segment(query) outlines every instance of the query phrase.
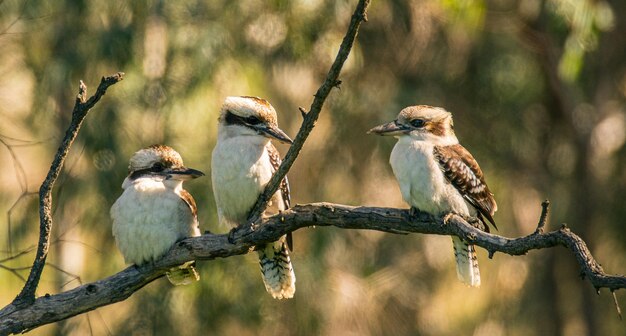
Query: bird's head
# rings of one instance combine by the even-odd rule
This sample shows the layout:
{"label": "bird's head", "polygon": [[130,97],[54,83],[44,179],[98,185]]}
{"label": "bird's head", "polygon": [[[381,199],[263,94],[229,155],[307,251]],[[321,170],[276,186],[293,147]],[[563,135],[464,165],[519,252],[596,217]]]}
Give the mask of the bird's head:
{"label": "bird's head", "polygon": [[267,100],[256,97],[245,96],[235,97],[226,97],[222,106],[219,120],[220,126],[228,129],[229,134],[236,136],[242,135],[255,136],[261,136],[271,139],[275,139],[281,142],[291,144],[292,141],[287,134],[278,127],[276,110],[273,107]]}
{"label": "bird's head", "polygon": [[182,158],[179,153],[169,146],[161,145],[153,145],[142,149],[134,153],[130,160],[129,167],[129,174],[128,179],[133,180],[142,177],[154,177],[164,180],[183,181],[192,179],[205,175],[201,171],[185,167]]}
{"label": "bird's head", "polygon": [[409,137],[414,140],[423,141],[427,141],[442,145],[452,144],[458,142],[454,133],[453,126],[453,122],[451,113],[442,108],[425,105],[417,105],[404,108],[398,115],[397,119],[388,123],[370,129],[368,133],[386,136],[394,136],[400,138],[405,137]]}

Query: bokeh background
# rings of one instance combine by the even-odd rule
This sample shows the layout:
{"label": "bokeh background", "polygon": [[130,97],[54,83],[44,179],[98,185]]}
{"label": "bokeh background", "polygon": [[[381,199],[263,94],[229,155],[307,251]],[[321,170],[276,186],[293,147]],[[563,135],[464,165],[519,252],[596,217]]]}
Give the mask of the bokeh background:
{"label": "bokeh background", "polygon": [[[120,192],[131,153],[154,142],[171,145],[182,154],[187,165],[210,173],[210,153],[216,139],[216,121],[222,100],[228,95],[254,95],[268,98],[279,112],[279,125],[293,137],[302,121],[297,106],[308,107],[334,58],[356,0],[241,1],[192,0],[174,1],[54,1],[0,0],[0,260],[0,277],[0,307],[8,303],[19,292],[31,264],[38,231],[37,191],[68,123],[80,78],[94,91],[101,76],[124,70],[126,80],[112,87],[88,117],[68,159],[54,195],[53,245],[37,294],[55,293],[114,274],[126,267],[113,241],[108,210]],[[619,0],[437,0],[407,1],[375,0],[341,77],[343,84],[331,93],[318,123],[289,175],[294,203],[324,201],[356,205],[405,207],[387,160],[395,140],[366,135],[368,128],[393,119],[401,108],[415,103],[442,106],[454,113],[457,135],[480,163],[500,207],[495,217],[502,235],[515,237],[534,231],[543,198],[552,200],[551,230],[565,223],[583,237],[607,273],[626,273],[626,236],[623,222],[626,215],[626,2]],[[482,248],[479,252],[483,286],[473,290],[457,282],[449,237],[404,235],[311,227],[296,232],[293,260],[297,277],[296,299],[276,302],[264,291],[255,254],[199,263],[202,281],[192,286],[173,289],[165,279],[156,280],[127,300],[30,332],[36,335],[431,335],[626,335],[626,326],[618,318],[609,291],[596,292],[588,282],[581,280],[575,258],[563,248],[534,251],[520,258],[498,254],[490,261]],[[202,230],[227,232],[217,226],[210,177],[186,183],[198,202]],[[622,291],[617,296],[626,305]]]}

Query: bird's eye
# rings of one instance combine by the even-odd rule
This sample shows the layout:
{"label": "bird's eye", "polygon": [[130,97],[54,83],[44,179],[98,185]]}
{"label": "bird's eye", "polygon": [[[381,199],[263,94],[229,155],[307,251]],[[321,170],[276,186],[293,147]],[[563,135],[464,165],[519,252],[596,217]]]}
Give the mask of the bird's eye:
{"label": "bird's eye", "polygon": [[151,171],[158,172],[163,171],[165,167],[163,163],[161,162],[156,162],[152,167]]}
{"label": "bird's eye", "polygon": [[261,121],[258,117],[254,116],[250,116],[245,119],[247,124],[255,125],[261,123]]}
{"label": "bird's eye", "polygon": [[424,126],[425,125],[425,121],[422,119],[415,119],[410,122],[410,123],[413,127],[420,128]]}

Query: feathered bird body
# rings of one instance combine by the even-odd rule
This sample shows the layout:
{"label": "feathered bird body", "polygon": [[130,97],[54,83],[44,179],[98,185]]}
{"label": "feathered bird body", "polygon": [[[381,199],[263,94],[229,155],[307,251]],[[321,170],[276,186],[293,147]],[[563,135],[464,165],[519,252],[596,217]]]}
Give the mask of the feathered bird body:
{"label": "feathered bird body", "polygon": [[[395,121],[373,128],[370,132],[375,134],[396,136],[398,140],[391,153],[390,163],[399,185],[404,200],[413,207],[422,211],[438,215],[454,213],[467,217],[485,218],[495,226],[492,216],[497,209],[497,205],[484,179],[483,173],[473,157],[458,141],[454,133],[451,114],[443,109],[424,105],[404,108]],[[457,237],[452,237],[458,276],[460,280],[471,286],[478,287],[480,283],[480,275],[474,246],[463,241]]]}
{"label": "feathered bird body", "polygon": [[[113,235],[126,263],[139,265],[159,259],[179,240],[187,237],[200,236],[197,216],[197,208],[193,197],[182,187],[183,181],[204,175],[201,172],[184,167],[179,154],[171,148],[163,145],[154,145],[136,152],[131,159],[128,176],[122,184],[123,192],[113,205],[110,212],[113,223]],[[173,269],[167,274],[171,282],[177,285],[186,284],[199,279],[192,262]]]}
{"label": "feathered bird body", "polygon": [[[285,142],[292,142],[277,126],[276,113],[271,105],[265,100],[254,97],[228,97],[223,105],[218,126],[218,140],[212,154],[212,182],[220,223],[233,227],[245,224],[251,209],[280,164],[280,155],[271,142],[270,138]],[[289,236],[284,236],[276,242],[258,247],[259,261],[266,289],[275,299],[292,298],[295,292],[295,276],[290,259],[287,241]],[[265,215],[289,208],[289,184],[286,178],[282,182],[280,190],[274,194]]]}

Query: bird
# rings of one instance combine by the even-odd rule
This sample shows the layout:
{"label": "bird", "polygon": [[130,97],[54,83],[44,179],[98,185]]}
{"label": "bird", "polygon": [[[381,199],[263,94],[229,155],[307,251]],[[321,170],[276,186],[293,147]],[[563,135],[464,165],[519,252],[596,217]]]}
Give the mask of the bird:
{"label": "bird", "polygon": [[[156,144],[139,150],[132,155],[128,168],[129,173],[122,183],[123,193],[111,207],[110,214],[113,222],[112,229],[116,244],[127,264],[134,264],[138,266],[158,260],[178,241],[184,238],[200,236],[196,202],[192,195],[183,188],[183,182],[203,176],[203,172],[184,166],[180,154],[169,146]],[[170,282],[175,285],[186,285],[199,280],[199,276],[194,267],[194,262],[189,262],[169,270],[166,274]]]}
{"label": "bird", "polygon": [[[280,154],[271,141],[274,140],[291,145],[292,141],[287,134],[278,127],[276,110],[266,99],[249,96],[231,96],[224,99],[218,120],[218,132],[216,144],[212,153],[211,173],[213,190],[220,224],[234,228],[246,223],[250,211],[281,162]],[[285,299],[294,297],[296,279],[289,252],[292,248],[291,234],[287,234],[275,242],[257,248],[260,266],[266,291],[275,299]],[[269,207],[262,215],[266,216],[277,211],[282,211],[290,207],[290,191],[287,176],[281,182],[279,190],[272,196]]]}
{"label": "bird", "polygon": [[[493,194],[487,185],[482,171],[472,154],[460,144],[454,132],[452,114],[443,108],[424,105],[403,108],[394,121],[372,128],[368,132],[376,135],[393,136],[398,139],[390,156],[390,163],[404,199],[412,208],[435,215],[446,216],[453,213],[469,218],[477,218],[484,224],[484,228],[488,233],[490,228],[486,225],[485,218],[497,229],[493,216],[498,208]],[[472,287],[479,287],[481,282],[475,248],[458,237],[452,237],[458,279]]]}

